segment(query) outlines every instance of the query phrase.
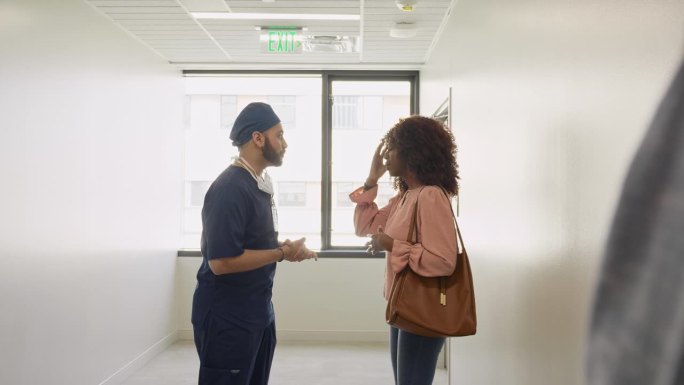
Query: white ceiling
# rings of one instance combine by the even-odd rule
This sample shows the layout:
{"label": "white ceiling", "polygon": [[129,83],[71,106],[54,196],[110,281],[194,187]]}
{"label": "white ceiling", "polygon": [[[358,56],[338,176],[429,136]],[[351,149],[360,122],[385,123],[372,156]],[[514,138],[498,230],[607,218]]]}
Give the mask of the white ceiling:
{"label": "white ceiling", "polygon": [[[398,10],[395,0],[277,0],[270,2],[253,0],[85,0],[91,5],[170,62],[184,68],[234,68],[238,69],[287,67],[292,68],[347,68],[351,66],[380,67],[385,69],[408,68],[417,68],[427,60],[456,0],[420,0],[412,13]],[[329,35],[358,36],[361,42],[359,53],[316,53],[276,54],[262,53],[259,43],[260,33],[255,26],[277,26],[293,25],[307,28],[306,35]],[[360,21],[334,21],[222,20],[194,19],[189,12],[229,12],[246,13],[360,14]],[[388,32],[395,22],[413,22],[417,28],[417,36],[410,38],[391,38]]]}

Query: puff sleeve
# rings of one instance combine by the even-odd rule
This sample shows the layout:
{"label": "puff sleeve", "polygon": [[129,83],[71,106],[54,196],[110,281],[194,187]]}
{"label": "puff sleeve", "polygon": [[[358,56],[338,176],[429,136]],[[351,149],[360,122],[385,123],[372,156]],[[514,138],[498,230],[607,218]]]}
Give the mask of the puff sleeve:
{"label": "puff sleeve", "polygon": [[377,195],[378,187],[376,186],[366,191],[363,190],[363,186],[358,188],[349,195],[352,202],[356,203],[356,207],[354,213],[354,220],[355,232],[357,236],[363,236],[376,233],[379,226],[385,226],[391,211],[397,201],[397,196],[390,199],[387,205],[380,209],[374,202]]}

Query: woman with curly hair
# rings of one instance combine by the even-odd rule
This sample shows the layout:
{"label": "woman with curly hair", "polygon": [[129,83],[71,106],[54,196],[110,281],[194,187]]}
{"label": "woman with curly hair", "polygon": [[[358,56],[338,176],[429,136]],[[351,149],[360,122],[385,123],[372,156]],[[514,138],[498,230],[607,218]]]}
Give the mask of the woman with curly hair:
{"label": "woman with curly hair", "polygon": [[[384,251],[386,255],[386,266],[384,296],[388,299],[395,276],[407,266],[420,275],[428,277],[452,275],[456,265],[457,246],[450,202],[450,197],[458,193],[458,172],[455,158],[456,148],[452,134],[447,128],[436,120],[419,116],[412,116],[401,120],[389,130],[375,152],[368,177],[364,185],[350,194],[351,200],[356,203],[354,222],[357,236],[372,234],[372,239],[367,245],[370,252]],[[396,385],[432,385],[438,355],[446,339],[418,335],[392,326],[390,330],[391,359]],[[394,178],[394,187],[398,192],[385,207],[379,209],[374,202],[377,194],[377,181],[387,172]],[[418,208],[417,221],[417,235],[414,240],[406,240],[416,203]]]}

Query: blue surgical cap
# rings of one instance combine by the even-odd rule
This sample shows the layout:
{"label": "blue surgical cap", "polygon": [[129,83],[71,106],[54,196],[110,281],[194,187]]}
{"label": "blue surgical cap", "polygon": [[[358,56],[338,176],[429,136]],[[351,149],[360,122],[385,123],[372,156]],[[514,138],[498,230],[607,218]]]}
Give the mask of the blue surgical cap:
{"label": "blue surgical cap", "polygon": [[230,134],[230,138],[234,146],[240,146],[249,141],[253,132],[258,131],[263,132],[280,123],[280,119],[275,113],[270,105],[259,102],[255,102],[247,105],[240,113],[237,117],[234,123]]}

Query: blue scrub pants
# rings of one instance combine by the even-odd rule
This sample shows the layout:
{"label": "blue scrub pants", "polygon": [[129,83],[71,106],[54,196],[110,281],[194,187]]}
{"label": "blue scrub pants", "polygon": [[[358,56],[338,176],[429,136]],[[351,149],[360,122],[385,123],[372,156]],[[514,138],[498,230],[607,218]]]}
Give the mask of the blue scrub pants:
{"label": "blue scrub pants", "polygon": [[222,319],[209,314],[203,328],[194,328],[195,343],[200,361],[200,368],[198,385],[267,385],[276,344],[275,321],[263,329],[255,331],[246,330]]}
{"label": "blue scrub pants", "polygon": [[446,338],[437,338],[420,336],[391,326],[390,333],[390,342],[392,366],[396,385],[431,385],[433,380],[436,368],[438,357]]}

